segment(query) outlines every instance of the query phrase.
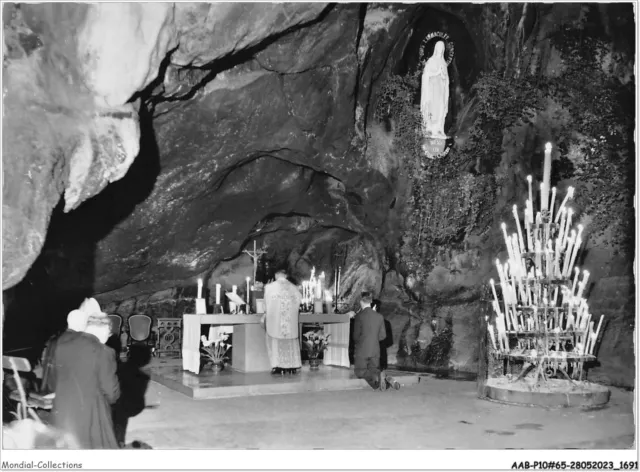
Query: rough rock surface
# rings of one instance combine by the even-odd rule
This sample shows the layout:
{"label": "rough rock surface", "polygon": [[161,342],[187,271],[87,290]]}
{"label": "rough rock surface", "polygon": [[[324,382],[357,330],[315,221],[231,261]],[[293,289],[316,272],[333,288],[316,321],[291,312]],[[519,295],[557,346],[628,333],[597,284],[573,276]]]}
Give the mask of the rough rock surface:
{"label": "rough rock surface", "polygon": [[[408,195],[408,177],[400,172],[406,157],[395,152],[389,127],[374,120],[373,112],[382,81],[392,73],[405,73],[417,65],[419,44],[429,31],[445,30],[456,40],[457,54],[451,71],[455,145],[463,146],[477,105],[468,95],[481,70],[519,71],[524,54],[533,54],[536,71],[551,76],[562,73],[562,60],[547,38],[569,23],[599,21],[615,45],[625,41],[614,28],[623,9],[560,4],[525,7],[519,4],[465,5],[170,3],[164,4],[33,4],[4,7],[3,238],[3,288],[12,312],[48,313],[53,305],[61,317],[81,296],[96,295],[109,312],[171,317],[192,309],[196,278],[205,278],[210,289],[220,279],[226,287],[252,273],[246,256],[237,257],[253,239],[270,247],[264,263],[288,266],[295,278],[306,277],[312,266],[323,270],[342,265],[342,294],[350,304],[364,288],[381,295],[384,315],[392,322],[395,343],[390,357],[405,365],[474,371],[477,357],[478,313],[495,257],[504,257],[500,227],[441,248],[425,281],[394,264]],[[583,263],[595,266],[592,308],[612,318],[601,353],[602,364],[591,375],[627,386],[629,369],[614,370],[633,355],[630,337],[634,309],[628,264],[596,241]],[[502,178],[493,215],[496,219],[526,190],[519,183],[531,169],[532,142],[564,123],[562,111],[550,104],[531,125],[514,125],[504,137],[502,161],[494,173]],[[615,72],[630,81],[628,69]]]}

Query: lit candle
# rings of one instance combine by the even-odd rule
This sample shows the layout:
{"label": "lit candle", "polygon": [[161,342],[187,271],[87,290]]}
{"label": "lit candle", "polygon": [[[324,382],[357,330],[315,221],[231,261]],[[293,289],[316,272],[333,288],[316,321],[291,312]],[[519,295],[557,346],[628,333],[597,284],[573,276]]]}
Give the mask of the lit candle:
{"label": "lit candle", "polygon": [[541,186],[541,198],[542,202],[541,205],[543,211],[548,209],[548,196],[550,185],[551,163],[551,159],[552,145],[548,142],[545,146],[545,150],[543,172],[543,183]]}
{"label": "lit candle", "polygon": [[341,271],[341,267],[338,267],[338,271],[337,286],[337,294],[336,299],[337,301],[339,294],[340,296],[340,287]]}
{"label": "lit candle", "polygon": [[[546,193],[545,190],[545,186],[543,182],[541,182],[540,185],[540,194],[541,196],[540,201],[541,212],[542,214],[546,210],[545,206],[546,208],[548,201],[544,201],[546,200],[544,199],[549,197],[548,196],[548,189]],[[547,195],[545,198],[545,195],[545,194]]]}
{"label": "lit candle", "polygon": [[250,282],[251,278],[250,277],[246,277],[246,282],[247,288],[246,299],[247,307],[249,306],[250,302]]}
{"label": "lit candle", "polygon": [[553,221],[553,213],[556,195],[556,187],[553,187],[552,190],[551,205],[550,203],[549,210],[549,220],[550,222]]}
{"label": "lit candle", "polygon": [[560,212],[564,207],[568,199],[573,197],[573,193],[574,191],[573,187],[569,187],[566,195],[559,208],[558,213],[556,216],[555,222],[557,222],[559,215]]}
{"label": "lit candle", "polygon": [[221,292],[221,284],[216,284],[216,305],[220,305],[221,304],[220,300]]}
{"label": "lit candle", "polygon": [[198,283],[198,287],[197,298],[202,298],[202,292],[203,284],[203,280],[199,278],[197,282]]}

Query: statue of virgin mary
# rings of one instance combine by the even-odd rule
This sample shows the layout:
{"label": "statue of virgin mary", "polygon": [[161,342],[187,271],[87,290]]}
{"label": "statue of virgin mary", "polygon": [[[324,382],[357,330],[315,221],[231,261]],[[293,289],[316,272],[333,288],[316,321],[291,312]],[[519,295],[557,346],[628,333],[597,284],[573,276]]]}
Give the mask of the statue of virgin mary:
{"label": "statue of virgin mary", "polygon": [[444,128],[445,119],[448,111],[449,89],[449,78],[447,68],[447,64],[444,58],[445,46],[444,41],[438,41],[435,46],[433,54],[426,62],[422,76],[421,99],[420,105],[425,136],[429,137],[446,139]]}

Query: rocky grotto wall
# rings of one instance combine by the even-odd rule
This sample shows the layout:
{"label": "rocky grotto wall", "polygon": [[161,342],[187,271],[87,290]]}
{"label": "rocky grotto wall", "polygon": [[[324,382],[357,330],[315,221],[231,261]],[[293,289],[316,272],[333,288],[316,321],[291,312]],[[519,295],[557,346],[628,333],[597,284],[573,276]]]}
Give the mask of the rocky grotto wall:
{"label": "rocky grotto wall", "polygon": [[[243,248],[254,241],[269,248],[262,272],[286,265],[295,278],[307,277],[310,267],[343,268],[342,296],[351,303],[364,288],[380,295],[396,339],[389,360],[408,367],[475,372],[478,357],[479,321],[486,308],[486,284],[503,249],[499,223],[509,217],[512,205],[525,199],[526,174],[540,177],[544,141],[556,143],[552,181],[562,192],[570,185],[577,187],[576,211],[590,234],[580,263],[592,271],[591,308],[609,320],[592,379],[629,386],[634,382],[635,285],[632,275],[633,208],[635,157],[632,145],[634,85],[633,13],[630,4],[271,4],[109,3],[105,4],[4,4],[3,277],[4,332],[14,345],[33,344],[46,338],[85,296],[95,295],[107,312],[177,318],[192,308],[197,277],[229,286],[253,272]],[[415,136],[422,40],[433,31],[446,32],[455,44],[447,130],[456,142],[448,157],[434,163],[418,153]]]}

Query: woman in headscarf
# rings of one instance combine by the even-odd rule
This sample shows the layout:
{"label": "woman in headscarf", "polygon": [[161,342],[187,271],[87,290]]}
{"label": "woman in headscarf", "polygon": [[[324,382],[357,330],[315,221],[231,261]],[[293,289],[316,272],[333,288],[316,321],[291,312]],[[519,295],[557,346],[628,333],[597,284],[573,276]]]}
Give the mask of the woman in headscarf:
{"label": "woman in headscarf", "polygon": [[445,119],[448,111],[449,91],[449,78],[447,68],[447,64],[444,57],[445,45],[443,41],[438,41],[435,46],[433,54],[426,62],[422,76],[421,99],[421,111],[425,135],[429,137],[440,138],[446,138],[444,131]]}
{"label": "woman in headscarf", "polygon": [[61,337],[56,347],[55,358],[55,397],[53,407],[53,423],[60,430],[72,435],[79,444],[81,449],[115,449],[119,447],[115,435],[111,407],[120,396],[120,387],[116,373],[117,367],[114,350],[104,345],[109,337],[111,329],[108,317],[101,315],[89,317],[85,331],[65,338]]}

